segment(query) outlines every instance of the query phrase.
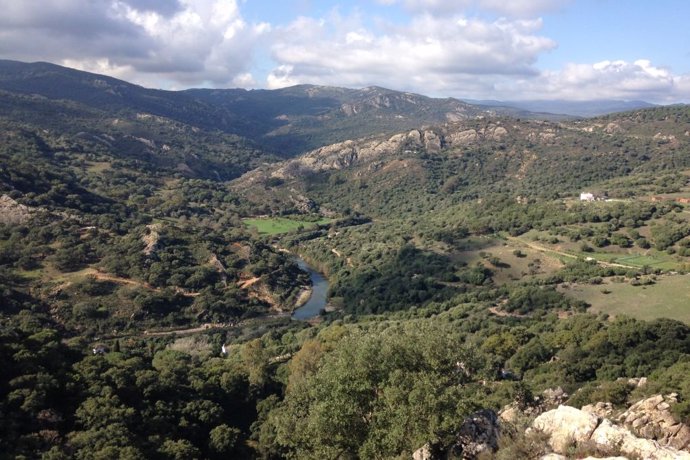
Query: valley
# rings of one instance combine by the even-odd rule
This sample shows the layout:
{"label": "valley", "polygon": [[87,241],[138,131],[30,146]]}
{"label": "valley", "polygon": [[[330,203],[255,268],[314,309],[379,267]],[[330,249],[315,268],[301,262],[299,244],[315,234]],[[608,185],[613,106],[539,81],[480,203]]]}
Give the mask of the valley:
{"label": "valley", "polygon": [[[0,63],[0,364],[7,371],[0,382],[1,448],[12,458],[408,458],[424,444],[461,459],[458,432],[471,414],[518,405],[526,413],[547,409],[538,395],[561,388],[564,403],[579,407],[604,401],[617,410],[657,394],[677,394],[668,414],[678,423],[690,423],[690,303],[687,298],[690,260],[690,108],[685,105],[652,107],[582,119],[483,106],[372,87],[359,90],[303,85],[277,90],[152,90],[107,77],[55,66],[4,61]],[[493,458],[538,458],[521,424],[510,425]],[[646,387],[625,383],[645,377]]]}

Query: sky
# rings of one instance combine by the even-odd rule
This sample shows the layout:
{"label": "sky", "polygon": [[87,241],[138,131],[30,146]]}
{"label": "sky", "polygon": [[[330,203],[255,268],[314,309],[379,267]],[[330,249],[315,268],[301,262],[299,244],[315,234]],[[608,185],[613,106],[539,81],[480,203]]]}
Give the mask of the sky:
{"label": "sky", "polygon": [[360,88],[374,85],[438,97],[502,100],[582,100],[601,99],[640,100],[664,104],[690,101],[690,1],[681,0],[438,0],[0,0],[0,58],[30,62],[45,61],[115,77],[148,87],[177,90],[193,87],[218,88],[278,88],[302,83]]}

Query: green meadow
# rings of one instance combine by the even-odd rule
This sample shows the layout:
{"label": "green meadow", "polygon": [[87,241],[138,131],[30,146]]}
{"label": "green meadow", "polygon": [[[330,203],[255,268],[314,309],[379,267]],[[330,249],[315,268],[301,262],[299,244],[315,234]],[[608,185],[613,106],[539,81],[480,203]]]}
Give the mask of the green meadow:
{"label": "green meadow", "polygon": [[301,229],[306,229],[314,227],[321,224],[326,224],[332,221],[332,219],[322,218],[316,221],[302,219],[281,217],[268,217],[264,218],[250,218],[242,219],[247,226],[256,228],[260,234],[271,235],[279,234]]}

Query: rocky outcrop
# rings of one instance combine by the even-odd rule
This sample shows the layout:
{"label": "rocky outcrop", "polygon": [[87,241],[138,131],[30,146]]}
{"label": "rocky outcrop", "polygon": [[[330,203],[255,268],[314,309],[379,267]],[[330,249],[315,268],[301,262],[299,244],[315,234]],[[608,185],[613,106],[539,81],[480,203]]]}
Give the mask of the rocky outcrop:
{"label": "rocky outcrop", "polygon": [[471,144],[477,142],[479,138],[479,135],[475,129],[469,129],[456,132],[449,135],[449,143],[454,146],[458,146],[462,145]]}
{"label": "rocky outcrop", "polygon": [[147,257],[154,253],[157,247],[160,236],[159,233],[161,229],[160,224],[148,224],[145,233],[141,239],[145,246],[143,252]]}
{"label": "rocky outcrop", "polygon": [[413,460],[436,460],[450,458],[472,460],[484,455],[494,453],[498,448],[498,442],[500,431],[499,420],[497,415],[493,410],[485,409],[474,413],[466,418],[458,431],[455,442],[451,447],[434,445],[428,443],[415,451],[412,456]]}
{"label": "rocky outcrop", "polygon": [[428,130],[424,132],[424,146],[427,151],[432,152],[436,152],[440,151],[442,146],[441,137],[433,131]]}
{"label": "rocky outcrop", "polygon": [[[539,460],[564,460],[570,458],[582,458],[586,455],[599,454],[599,458],[614,460],[636,459],[655,460],[690,460],[690,427],[676,421],[669,410],[677,400],[677,395],[657,395],[635,403],[619,416],[611,403],[601,402],[585,406],[581,410],[563,404],[568,396],[561,388],[547,390],[541,395],[520,405],[516,403],[506,406],[500,413],[500,418],[491,410],[480,411],[468,417],[457,434],[456,441],[448,453],[452,458],[475,459],[497,450],[501,429],[500,422],[508,434],[529,420],[533,420],[525,434],[543,446],[541,453],[551,450],[550,454],[541,456]],[[427,445],[416,451],[413,458],[428,460],[446,457],[434,451],[433,446]],[[646,379],[637,379],[630,385],[637,386],[641,382],[646,383]]]}
{"label": "rocky outcrop", "polygon": [[548,443],[553,450],[557,453],[565,453],[575,443],[583,442],[589,439],[599,424],[599,417],[569,406],[558,406],[560,408],[548,411],[536,418],[532,424],[532,428],[537,431],[545,433],[549,436]]}
{"label": "rocky outcrop", "polygon": [[465,419],[458,432],[456,445],[452,449],[454,454],[458,455],[464,459],[473,459],[485,452],[495,452],[498,448],[498,440],[500,432],[499,420],[497,414],[491,410],[486,409],[476,412]]}
{"label": "rocky outcrop", "polygon": [[646,438],[656,440],[661,444],[673,447],[677,449],[690,449],[690,427],[675,420],[670,410],[672,404],[677,403],[677,394],[664,395],[656,395],[638,402],[634,404],[617,419],[621,423],[637,435]]}
{"label": "rocky outcrop", "polygon": [[596,404],[592,404],[588,405],[582,407],[582,411],[596,416],[600,418],[605,418],[609,417],[613,414],[614,410],[613,405],[607,402],[597,402]]}
{"label": "rocky outcrop", "polygon": [[412,456],[413,460],[433,460],[434,458],[430,444],[425,444],[424,446],[418,449],[414,452]]}
{"label": "rocky outcrop", "polygon": [[617,451],[627,456],[652,460],[681,460],[685,459],[690,460],[690,452],[678,450],[672,447],[665,446],[654,440],[637,437],[623,426],[616,425],[607,419],[602,419],[595,414],[567,406],[560,406],[559,408],[546,412],[535,419],[530,430],[543,433],[548,436],[548,443],[555,453],[565,455],[574,446],[588,444],[607,451]]}
{"label": "rocky outcrop", "polygon": [[316,212],[318,209],[318,205],[314,201],[307,197],[298,193],[296,190],[292,189],[291,190],[294,194],[290,196],[290,199],[295,208],[296,209],[301,212],[306,213]]}
{"label": "rocky outcrop", "polygon": [[487,137],[497,141],[500,141],[508,135],[508,131],[504,127],[498,126],[499,127],[494,127],[488,130]]}
{"label": "rocky outcrop", "polygon": [[7,195],[2,195],[0,198],[0,223],[10,225],[22,224],[28,221],[32,216],[35,210],[19,203]]}
{"label": "rocky outcrop", "polygon": [[560,386],[556,388],[544,390],[541,396],[537,396],[531,401],[525,401],[522,405],[515,402],[506,406],[499,412],[499,416],[502,421],[515,424],[520,418],[533,418],[548,410],[552,409],[562,404],[567,400],[569,396]]}

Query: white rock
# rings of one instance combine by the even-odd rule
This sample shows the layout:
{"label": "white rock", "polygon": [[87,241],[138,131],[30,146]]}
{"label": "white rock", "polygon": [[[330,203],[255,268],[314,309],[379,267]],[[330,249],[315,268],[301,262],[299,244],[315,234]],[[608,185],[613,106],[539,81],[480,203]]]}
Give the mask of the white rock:
{"label": "white rock", "polygon": [[549,437],[549,444],[556,453],[565,453],[572,444],[588,440],[598,425],[598,417],[569,406],[561,406],[556,409],[546,412],[535,419],[532,425],[533,429],[546,433]]}

